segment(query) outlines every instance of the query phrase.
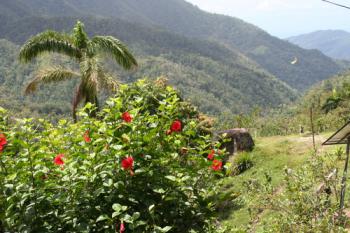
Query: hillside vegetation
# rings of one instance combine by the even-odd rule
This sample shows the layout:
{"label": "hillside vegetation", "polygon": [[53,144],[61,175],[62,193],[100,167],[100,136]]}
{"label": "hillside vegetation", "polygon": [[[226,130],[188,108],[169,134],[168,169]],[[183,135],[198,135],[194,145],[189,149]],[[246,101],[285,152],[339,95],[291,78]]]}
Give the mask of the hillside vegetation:
{"label": "hillside vegetation", "polygon": [[[0,30],[4,35],[0,37],[5,37],[10,29],[17,28],[21,23],[21,19],[32,16],[54,17],[71,16],[79,17],[90,15],[96,18],[115,19],[121,19],[147,27],[160,28],[189,37],[214,41],[221,44],[232,50],[237,50],[264,69],[292,87],[301,90],[305,90],[318,81],[323,80],[342,70],[334,61],[317,51],[311,51],[305,50],[288,42],[272,36],[255,26],[236,18],[208,13],[182,0],[149,0],[145,1],[131,0],[127,1],[119,0],[103,0],[75,1],[71,0],[63,1],[24,0],[2,1],[0,6],[4,13],[0,12],[5,29]],[[116,31],[107,26],[103,28],[108,29],[107,34],[118,33],[119,37],[123,37],[123,30]],[[294,58],[298,58],[299,63],[295,65],[290,65]],[[135,31],[134,37],[144,37]],[[11,34],[18,36],[22,30],[16,30],[16,34]],[[156,41],[161,42],[154,33],[153,37]],[[55,24],[62,29],[62,24]],[[17,23],[14,28],[12,23]],[[32,22],[32,26],[37,24]],[[68,26],[63,28],[67,30]]]}
{"label": "hillside vegetation", "polygon": [[[119,20],[98,20],[91,18],[83,18],[86,28],[90,35],[101,35],[110,34],[119,38],[129,46],[139,61],[139,66],[136,72],[128,73],[116,69],[106,61],[107,68],[123,81],[132,81],[137,78],[146,76],[152,78],[162,75],[166,76],[172,84],[180,90],[186,99],[190,99],[203,111],[214,115],[220,112],[237,113],[246,111],[256,105],[263,107],[275,107],[283,103],[290,102],[296,98],[296,92],[238,52],[228,49],[224,46],[204,40],[190,39],[161,30],[155,29],[150,30],[141,26]],[[51,28],[59,31],[63,31],[73,26],[76,19],[72,18],[54,18],[50,19],[38,18],[28,18],[17,22],[17,27],[9,26],[5,37],[20,44],[24,42],[29,36]],[[23,84],[29,79],[19,69],[16,74],[21,81],[12,83],[12,88],[23,89]],[[12,54],[8,54],[10,65],[5,69],[13,69],[17,66],[15,45],[12,45]],[[58,98],[59,102],[68,100],[71,96],[66,95]],[[16,91],[14,99],[22,98],[22,91]],[[8,47],[9,43],[2,42],[1,46]],[[35,74],[28,72],[30,77]]]}
{"label": "hillside vegetation", "polygon": [[[68,90],[75,86],[71,83],[61,85],[59,90],[52,88],[44,89],[35,96],[27,97],[22,96],[24,85],[34,74],[35,67],[57,63],[57,58],[52,61],[39,61],[37,65],[27,67],[17,64],[18,46],[24,43],[30,36],[49,29],[68,32],[79,18],[84,22],[89,35],[112,35],[126,43],[139,61],[140,65],[136,72],[126,73],[113,67],[107,59],[105,66],[124,82],[129,82],[141,77],[153,77],[164,76],[182,93],[184,98],[191,100],[202,111],[212,115],[247,113],[254,107],[265,109],[277,107],[295,100],[299,94],[298,91],[303,91],[313,84],[342,70],[345,65],[337,63],[316,51],[307,51],[282,40],[272,37],[262,30],[236,18],[207,13],[182,0],[171,0],[166,2],[157,0],[139,1],[114,1],[108,0],[70,1],[15,0],[0,2],[0,37],[7,40],[0,43],[4,51],[0,66],[5,71],[2,89],[7,89],[9,94],[3,100],[7,106],[16,111],[23,108],[24,116],[31,112],[66,114],[70,108],[67,102],[71,97]],[[64,95],[58,95],[63,89],[68,92]],[[296,64],[290,64],[295,58],[299,59]],[[55,106],[50,103],[53,98],[57,102]],[[58,64],[67,63],[60,58]],[[54,97],[50,97],[43,93],[52,93]],[[39,105],[45,106],[41,111]],[[22,103],[28,103],[24,108]]]}
{"label": "hillside vegetation", "polygon": [[256,134],[261,136],[282,135],[287,135],[299,133],[302,131],[309,133],[312,131],[310,115],[312,108],[313,123],[315,134],[333,131],[338,129],[350,120],[350,107],[349,103],[350,97],[350,72],[334,76],[329,79],[316,84],[294,103],[282,107],[284,108],[273,109],[267,112],[265,112],[258,108],[255,109],[248,114],[241,114],[234,116],[228,116],[222,115],[219,124],[221,128],[226,128],[232,125],[235,127],[244,127],[249,128]]}

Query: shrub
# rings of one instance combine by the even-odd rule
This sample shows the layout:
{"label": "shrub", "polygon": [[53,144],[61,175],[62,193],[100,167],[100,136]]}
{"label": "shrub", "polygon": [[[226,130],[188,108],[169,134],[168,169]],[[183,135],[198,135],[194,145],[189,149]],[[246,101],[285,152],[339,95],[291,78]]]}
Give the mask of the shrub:
{"label": "shrub", "polygon": [[284,232],[288,233],[301,232],[309,233],[318,232],[347,232],[343,227],[347,225],[339,215],[339,200],[340,178],[337,174],[337,158],[333,155],[327,154],[323,156],[318,156],[311,159],[300,168],[295,170],[289,169],[285,169],[285,175],[283,184],[279,187],[273,187],[272,182],[274,177],[269,176],[266,172],[266,182],[262,182],[257,180],[251,180],[247,183],[248,191],[259,195],[254,200],[255,207],[251,209],[252,221],[253,223],[260,215],[269,213],[268,217],[261,223],[260,227],[263,228],[263,232]]}
{"label": "shrub", "polygon": [[254,166],[252,155],[250,153],[246,152],[242,152],[234,156],[233,161],[233,163],[231,167],[231,171],[228,172],[232,174],[230,175],[238,175],[244,172]]}
{"label": "shrub", "polygon": [[335,151],[334,152],[335,155],[338,160],[343,160],[343,158],[345,154],[345,153],[342,147],[337,147]]}
{"label": "shrub", "polygon": [[206,229],[216,229],[210,223],[213,212],[210,195],[215,185],[214,176],[222,172],[211,169],[213,162],[207,159],[207,155],[211,148],[211,136],[198,132],[198,113],[192,106],[182,101],[176,91],[158,83],[140,81],[131,85],[123,85],[117,95],[107,101],[107,105],[96,119],[88,118],[88,112],[94,109],[89,103],[80,113],[81,121],[75,124],[63,119],[54,125],[43,120],[25,119],[9,124],[3,110],[0,119],[0,129],[7,141],[0,156],[0,232],[118,232],[125,227],[127,232],[202,232]]}

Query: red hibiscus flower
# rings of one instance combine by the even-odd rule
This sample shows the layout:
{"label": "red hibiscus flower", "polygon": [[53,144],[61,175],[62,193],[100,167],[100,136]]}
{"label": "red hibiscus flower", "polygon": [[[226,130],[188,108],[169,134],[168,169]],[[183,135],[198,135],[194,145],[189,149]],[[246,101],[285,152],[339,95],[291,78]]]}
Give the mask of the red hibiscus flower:
{"label": "red hibiscus flower", "polygon": [[122,160],[121,165],[124,170],[129,170],[131,175],[133,176],[134,174],[133,170],[134,160],[132,156],[130,156]]}
{"label": "red hibiscus flower", "polygon": [[84,140],[86,143],[90,143],[91,142],[90,133],[88,130],[84,133],[83,138],[84,136]]}
{"label": "red hibiscus flower", "polygon": [[211,150],[211,151],[208,155],[208,157],[207,155],[208,160],[213,160],[215,155],[215,150]]}
{"label": "red hibiscus flower", "polygon": [[181,121],[177,120],[175,120],[172,124],[170,128],[171,131],[174,132],[180,132],[182,129],[182,125]]}
{"label": "red hibiscus flower", "polygon": [[123,222],[122,222],[120,226],[120,228],[119,233],[123,233],[125,230],[125,226]]}
{"label": "red hibiscus flower", "polygon": [[7,140],[5,135],[4,134],[0,134],[0,152],[2,152],[4,148],[7,143]]}
{"label": "red hibiscus flower", "polygon": [[222,169],[222,161],[218,160],[214,160],[212,164],[212,168],[214,171],[218,171]]}
{"label": "red hibiscus flower", "polygon": [[64,165],[64,161],[63,160],[64,154],[58,154],[54,159],[54,163],[59,166],[60,166]]}
{"label": "red hibiscus flower", "polygon": [[124,112],[122,115],[122,119],[126,122],[128,123],[132,122],[132,118],[133,119],[129,112]]}

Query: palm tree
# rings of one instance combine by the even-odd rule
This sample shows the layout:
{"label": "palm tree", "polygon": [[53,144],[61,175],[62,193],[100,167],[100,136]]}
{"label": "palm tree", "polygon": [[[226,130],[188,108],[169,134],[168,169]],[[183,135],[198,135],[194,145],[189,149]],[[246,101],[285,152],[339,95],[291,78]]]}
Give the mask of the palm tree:
{"label": "palm tree", "polygon": [[[84,26],[79,20],[75,26],[72,34],[65,34],[49,30],[39,34],[29,39],[22,47],[20,51],[19,57],[21,61],[26,63],[30,61],[45,52],[58,53],[66,55],[79,63],[80,72],[65,69],[61,67],[53,67],[41,70],[27,86],[25,92],[27,94],[34,92],[39,84],[57,82],[75,78],[79,78],[81,82],[77,85],[73,100],[73,120],[77,121],[76,112],[77,107],[82,101],[94,104],[98,108],[98,103],[97,92],[102,88],[109,90],[116,90],[117,86],[117,82],[108,74],[104,72],[98,58],[98,55],[109,55],[121,66],[125,69],[129,70],[137,66],[137,62],[133,56],[128,50],[126,46],[117,39],[111,36],[95,36],[90,40],[84,30]],[[95,110],[90,115],[95,116],[96,112]]]}

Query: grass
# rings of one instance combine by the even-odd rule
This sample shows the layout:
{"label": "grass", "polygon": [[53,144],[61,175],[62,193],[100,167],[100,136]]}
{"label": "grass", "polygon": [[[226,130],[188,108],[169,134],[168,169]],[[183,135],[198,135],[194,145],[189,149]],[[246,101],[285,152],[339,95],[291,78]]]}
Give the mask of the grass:
{"label": "grass", "polygon": [[[260,138],[256,138],[256,147],[252,153],[254,164],[252,168],[237,176],[225,178],[222,182],[220,193],[218,197],[219,211],[222,224],[230,229],[245,227],[251,223],[251,219],[248,206],[247,199],[254,200],[254,194],[245,192],[245,183],[251,179],[255,179],[260,182],[264,182],[265,178],[265,174],[269,174],[272,178],[272,184],[277,190],[283,188],[282,184],[284,176],[284,170],[287,168],[295,169],[305,163],[313,154],[312,138],[298,135],[290,136],[279,136]],[[321,147],[321,143],[331,134],[324,134],[316,137],[316,143],[318,150],[318,154],[333,151],[337,147]],[[259,217],[262,221],[273,213],[264,213]]]}

